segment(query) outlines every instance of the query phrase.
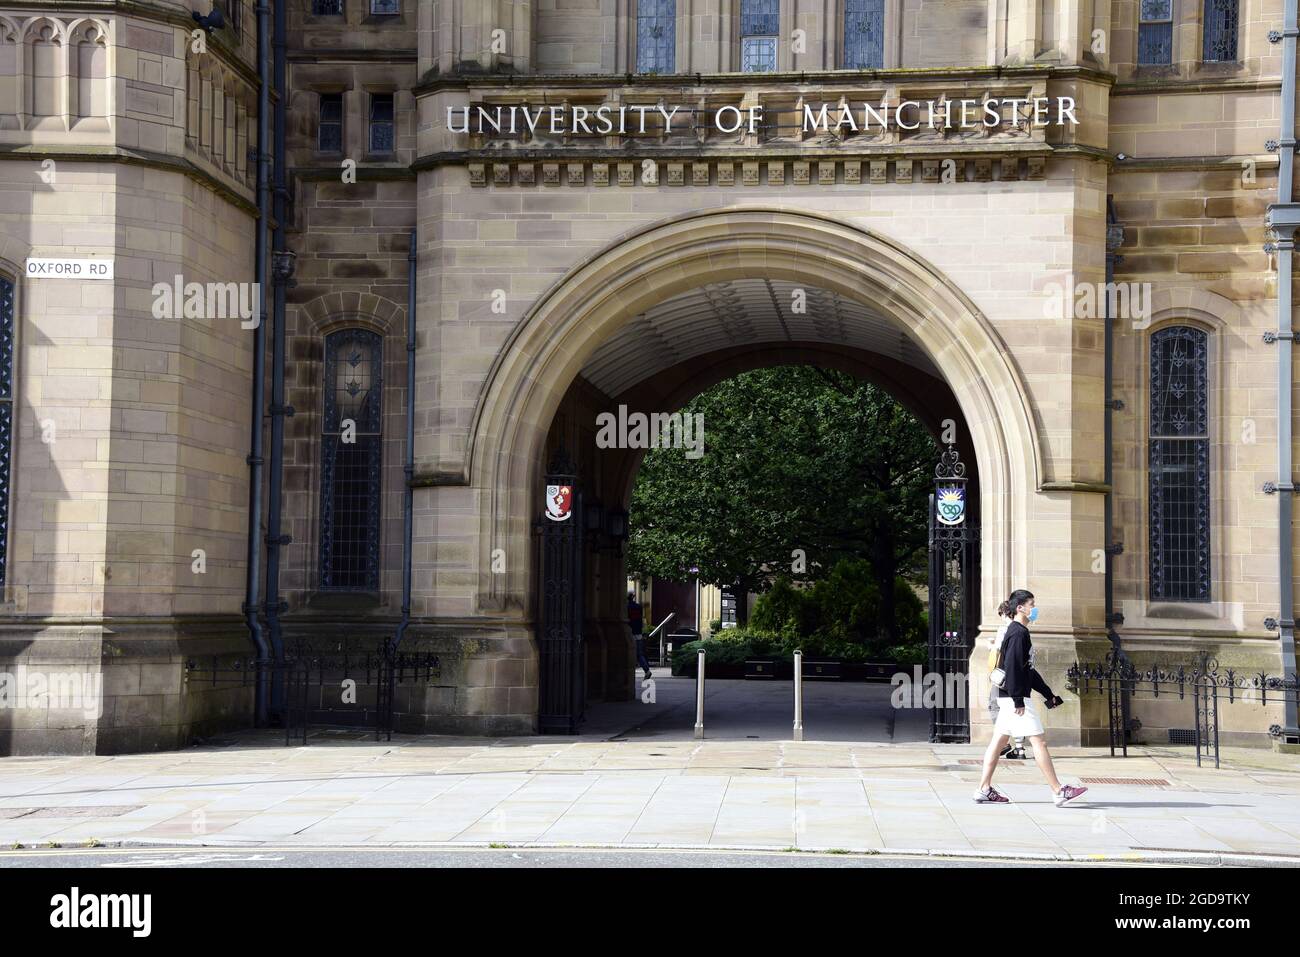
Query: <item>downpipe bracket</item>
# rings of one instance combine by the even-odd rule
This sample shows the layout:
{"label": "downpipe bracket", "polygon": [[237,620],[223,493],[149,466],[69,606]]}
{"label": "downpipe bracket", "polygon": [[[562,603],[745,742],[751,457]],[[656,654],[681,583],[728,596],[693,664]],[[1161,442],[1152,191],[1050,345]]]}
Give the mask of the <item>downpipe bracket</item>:
{"label": "downpipe bracket", "polygon": [[1279,491],[1285,491],[1293,492],[1297,491],[1297,486],[1293,483],[1279,483],[1271,481],[1266,481],[1262,487],[1262,491],[1266,494],[1273,494]]}
{"label": "downpipe bracket", "polygon": [[1282,30],[1270,30],[1267,34],[1268,43],[1275,44],[1280,42],[1285,38],[1296,37],[1300,37],[1300,29],[1286,29]]}

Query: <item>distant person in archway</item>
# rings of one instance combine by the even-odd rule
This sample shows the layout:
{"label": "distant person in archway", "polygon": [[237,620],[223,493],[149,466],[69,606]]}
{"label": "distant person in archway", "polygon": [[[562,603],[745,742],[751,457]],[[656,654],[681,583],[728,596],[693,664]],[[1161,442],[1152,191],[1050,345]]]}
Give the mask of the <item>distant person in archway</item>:
{"label": "distant person in archway", "polygon": [[1011,594],[1001,611],[1010,611],[1013,619],[1008,626],[999,651],[1000,664],[990,677],[997,695],[998,713],[992,736],[984,758],[982,779],[973,799],[978,803],[1009,803],[1009,799],[992,788],[992,779],[1001,751],[1012,737],[1028,738],[1033,749],[1035,761],[1052,791],[1055,805],[1062,806],[1085,793],[1087,788],[1060,784],[1045,739],[1045,732],[1031,701],[1031,692],[1036,690],[1043,696],[1049,709],[1062,703],[1033,667],[1033,649],[1027,625],[1037,619],[1034,595],[1025,590],[1017,590]]}
{"label": "distant person in archway", "polygon": [[643,669],[645,680],[649,680],[652,675],[645,649],[645,642],[643,632],[643,610],[641,604],[635,600],[635,592],[629,590],[627,611],[629,623],[634,640],[638,667]]}

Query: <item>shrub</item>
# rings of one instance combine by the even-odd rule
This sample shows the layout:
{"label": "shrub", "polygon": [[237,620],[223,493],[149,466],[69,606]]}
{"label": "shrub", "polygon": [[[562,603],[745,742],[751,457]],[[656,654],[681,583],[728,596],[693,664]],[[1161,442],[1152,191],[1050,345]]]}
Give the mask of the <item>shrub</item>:
{"label": "shrub", "polygon": [[758,598],[748,624],[752,629],[772,633],[779,633],[792,629],[797,633],[808,629],[812,609],[806,593],[793,587],[789,579],[784,576],[777,578],[769,590]]}
{"label": "shrub", "polygon": [[791,659],[791,652],[783,649],[780,637],[766,633],[736,628],[720,632],[716,637],[689,642],[674,650],[672,657],[672,673],[676,675],[693,675],[698,652],[702,647],[705,651],[708,664],[743,664],[746,659],[753,657],[772,657]]}
{"label": "shrub", "polygon": [[886,657],[901,666],[924,665],[928,662],[928,645],[924,642],[891,646],[885,650]]}
{"label": "shrub", "polygon": [[925,643],[928,638],[928,615],[914,589],[900,577],[895,582],[895,616],[898,623],[900,640],[905,644]]}
{"label": "shrub", "polygon": [[816,627],[833,640],[859,643],[868,642],[875,638],[880,610],[880,596],[869,561],[842,559],[834,565],[826,578],[816,582],[807,599],[816,607]]}

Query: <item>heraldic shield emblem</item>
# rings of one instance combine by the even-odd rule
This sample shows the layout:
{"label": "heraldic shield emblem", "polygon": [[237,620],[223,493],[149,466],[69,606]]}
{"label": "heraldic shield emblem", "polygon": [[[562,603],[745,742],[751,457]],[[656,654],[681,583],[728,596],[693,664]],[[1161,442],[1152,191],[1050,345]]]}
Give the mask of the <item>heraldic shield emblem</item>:
{"label": "heraldic shield emblem", "polygon": [[546,515],[548,519],[559,522],[568,520],[571,516],[573,495],[573,487],[568,485],[546,485]]}
{"label": "heraldic shield emblem", "polygon": [[936,499],[936,517],[944,525],[953,526],[961,524],[965,515],[965,489],[959,486],[939,487]]}

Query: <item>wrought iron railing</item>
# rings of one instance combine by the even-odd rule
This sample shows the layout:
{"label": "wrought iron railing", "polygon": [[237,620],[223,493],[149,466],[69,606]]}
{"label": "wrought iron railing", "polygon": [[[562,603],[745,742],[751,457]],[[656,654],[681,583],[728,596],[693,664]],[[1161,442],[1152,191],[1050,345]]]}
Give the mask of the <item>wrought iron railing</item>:
{"label": "wrought iron railing", "polygon": [[[1221,670],[1214,656],[1202,655],[1193,664],[1159,665],[1140,670],[1127,659],[1110,655],[1101,663],[1075,663],[1067,671],[1067,688],[1076,695],[1102,694],[1107,696],[1110,752],[1128,757],[1128,734],[1132,723],[1131,704],[1134,699],[1164,699],[1190,700],[1198,768],[1204,759],[1213,757],[1215,769],[1220,768],[1220,707],[1249,701],[1262,706],[1285,703],[1287,699],[1300,700],[1300,688],[1295,680],[1264,673],[1242,673],[1232,668]],[[1270,737],[1280,737],[1284,731],[1280,725],[1272,723],[1267,730]]]}
{"label": "wrought iron railing", "polygon": [[311,729],[338,727],[374,729],[375,740],[392,740],[396,695],[398,687],[436,683],[442,676],[438,654],[416,648],[394,652],[385,643],[366,649],[350,642],[332,642],[324,646],[294,645],[280,661],[215,656],[189,659],[186,664],[186,690],[191,693],[256,687],[259,672],[272,689],[273,708],[284,728],[286,746],[297,737],[306,746]]}

